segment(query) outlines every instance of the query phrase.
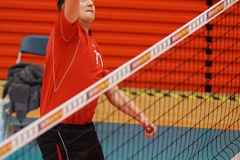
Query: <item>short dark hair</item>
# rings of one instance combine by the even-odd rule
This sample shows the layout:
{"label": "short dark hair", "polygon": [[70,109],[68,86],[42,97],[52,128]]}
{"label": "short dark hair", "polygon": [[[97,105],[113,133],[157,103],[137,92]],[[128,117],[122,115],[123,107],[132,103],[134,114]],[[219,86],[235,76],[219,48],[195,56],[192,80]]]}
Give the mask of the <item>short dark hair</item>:
{"label": "short dark hair", "polygon": [[58,0],[57,6],[58,8],[58,12],[60,12],[62,8],[62,6],[65,2],[65,0]]}

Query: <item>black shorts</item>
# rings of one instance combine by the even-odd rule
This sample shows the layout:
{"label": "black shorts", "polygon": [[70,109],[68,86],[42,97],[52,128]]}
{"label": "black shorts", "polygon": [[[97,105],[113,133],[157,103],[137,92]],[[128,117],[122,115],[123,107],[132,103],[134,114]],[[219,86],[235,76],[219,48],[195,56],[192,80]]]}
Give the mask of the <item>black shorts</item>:
{"label": "black shorts", "polygon": [[37,139],[42,155],[43,159],[46,160],[103,160],[104,158],[102,148],[99,141],[96,133],[95,128],[93,123],[88,123],[90,124],[81,125],[77,125],[59,124],[54,127],[39,137]]}

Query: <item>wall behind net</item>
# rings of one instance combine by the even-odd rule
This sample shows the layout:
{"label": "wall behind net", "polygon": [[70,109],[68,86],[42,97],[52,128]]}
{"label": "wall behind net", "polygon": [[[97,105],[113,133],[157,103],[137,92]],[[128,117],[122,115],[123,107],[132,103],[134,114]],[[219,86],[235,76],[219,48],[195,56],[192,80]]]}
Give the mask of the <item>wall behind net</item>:
{"label": "wall behind net", "polygon": [[[146,139],[143,134],[141,127],[132,119],[115,110],[107,101],[105,97],[101,97],[98,104],[98,110],[95,117],[96,126],[99,131],[99,137],[105,152],[106,159],[114,159],[114,157],[121,157],[120,159],[216,159],[230,159],[239,152],[240,148],[239,136],[240,98],[240,10],[240,3],[238,2],[227,10],[168,51],[122,82],[118,85],[126,94],[130,96],[143,111],[158,127],[158,132],[156,137],[152,139]],[[102,125],[107,122],[109,125]]]}

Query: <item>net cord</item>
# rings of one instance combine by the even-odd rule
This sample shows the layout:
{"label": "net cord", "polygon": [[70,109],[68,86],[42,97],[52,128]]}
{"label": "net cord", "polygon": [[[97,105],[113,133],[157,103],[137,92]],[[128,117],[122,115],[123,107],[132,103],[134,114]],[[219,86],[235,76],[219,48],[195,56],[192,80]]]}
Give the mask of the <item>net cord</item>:
{"label": "net cord", "polygon": [[38,119],[21,130],[11,136],[0,143],[0,159],[3,159],[9,155],[33,140],[48,130],[68,117],[72,114],[80,109],[108,90],[112,87],[128,77],[162,54],[167,50],[171,48],[197,30],[206,24],[220,14],[239,1],[240,0],[221,0],[213,6],[189,22],[168,36],[157,43],[134,58],[124,64],[108,75],[92,85],[72,98],[62,104],[44,116]]}

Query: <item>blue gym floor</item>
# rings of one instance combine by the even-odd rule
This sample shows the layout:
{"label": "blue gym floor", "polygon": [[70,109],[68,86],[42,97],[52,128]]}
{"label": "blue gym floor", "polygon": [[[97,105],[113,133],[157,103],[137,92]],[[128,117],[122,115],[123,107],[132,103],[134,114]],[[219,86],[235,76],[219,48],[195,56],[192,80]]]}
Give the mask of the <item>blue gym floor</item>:
{"label": "blue gym floor", "polygon": [[[158,131],[156,137],[149,139],[145,138],[143,134],[142,129],[139,125],[132,125],[134,124],[125,125],[113,123],[95,123],[97,132],[102,145],[106,160],[172,160],[170,159],[179,160],[186,160],[190,159],[195,160],[208,160],[212,159],[217,160],[229,160],[236,155],[239,151],[240,142],[235,140],[239,138],[239,131],[224,131],[220,130],[198,129],[183,128],[177,127],[171,128],[160,126],[158,126]],[[41,154],[36,141],[33,141],[5,159],[6,160],[41,160]],[[108,135],[112,135],[109,138]]]}

